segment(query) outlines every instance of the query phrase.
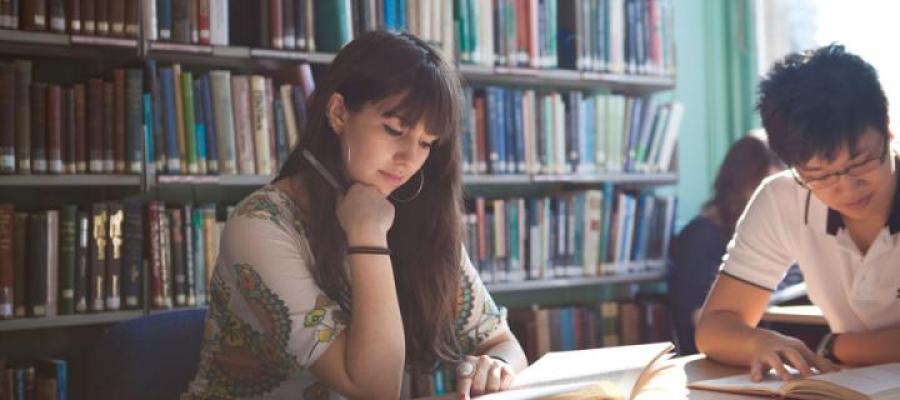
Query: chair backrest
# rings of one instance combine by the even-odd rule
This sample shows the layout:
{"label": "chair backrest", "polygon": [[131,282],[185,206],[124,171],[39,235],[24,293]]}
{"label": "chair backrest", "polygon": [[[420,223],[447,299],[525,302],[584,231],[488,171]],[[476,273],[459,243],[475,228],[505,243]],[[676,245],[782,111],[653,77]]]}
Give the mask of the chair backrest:
{"label": "chair backrest", "polygon": [[194,376],[198,367],[200,346],[203,338],[205,310],[201,309],[172,311],[144,316],[117,324],[96,344],[89,359],[87,389],[89,399],[107,399],[158,400],[177,399]]}

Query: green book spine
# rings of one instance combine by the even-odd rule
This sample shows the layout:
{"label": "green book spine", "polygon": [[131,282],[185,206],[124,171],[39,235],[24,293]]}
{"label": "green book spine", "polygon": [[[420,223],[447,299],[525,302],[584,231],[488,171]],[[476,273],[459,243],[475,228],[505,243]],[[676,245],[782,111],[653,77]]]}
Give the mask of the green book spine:
{"label": "green book spine", "polygon": [[188,170],[190,174],[199,174],[196,132],[193,93],[193,80],[192,73],[188,72],[182,72],[181,76],[183,103],[184,110],[183,111],[186,143],[187,147],[186,151],[186,155],[188,166]]}
{"label": "green book spine", "polygon": [[346,2],[342,0],[333,0],[331,1],[320,1],[315,3],[314,11],[315,15],[315,39],[319,51],[336,53],[345,44],[351,39],[347,33],[350,28],[347,24],[348,19],[347,16]]}
{"label": "green book spine", "polygon": [[76,227],[78,210],[76,205],[64,205],[61,210],[60,231],[59,289],[59,309],[58,311],[60,315],[73,314],[75,310],[75,282],[76,242],[77,232]]}

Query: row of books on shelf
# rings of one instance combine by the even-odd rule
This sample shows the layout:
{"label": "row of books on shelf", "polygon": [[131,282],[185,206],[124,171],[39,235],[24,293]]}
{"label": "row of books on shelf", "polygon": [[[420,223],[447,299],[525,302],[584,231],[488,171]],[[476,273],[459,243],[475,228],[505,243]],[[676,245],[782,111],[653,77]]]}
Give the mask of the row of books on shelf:
{"label": "row of books on shelf", "polygon": [[140,27],[140,0],[5,0],[0,3],[0,28],[77,34],[137,38]]}
{"label": "row of books on shelf", "polygon": [[69,398],[69,374],[66,360],[61,359],[44,359],[21,361],[13,361],[0,357],[0,399],[19,400],[64,400]]}
{"label": "row of books on shelf", "polygon": [[460,60],[467,63],[537,68],[562,68],[602,72],[674,76],[674,44],[671,0],[455,0],[455,22]]}
{"label": "row of books on shelf", "polygon": [[542,174],[593,173],[601,171],[655,172],[671,170],[679,130],[685,107],[678,101],[660,103],[649,97],[636,97],[613,94],[593,94],[577,91],[560,93],[489,86],[484,88],[467,87],[464,91],[467,111],[463,114],[462,167],[464,174]]}
{"label": "row of books on shelf", "polygon": [[[605,301],[593,304],[541,308],[535,307],[509,309],[508,320],[510,328],[522,346],[531,364],[548,352],[577,350],[666,341],[671,340],[667,303],[655,299],[641,299],[628,301]],[[414,374],[407,377],[408,387],[403,388],[411,398],[444,395],[454,393],[456,386],[456,365],[443,364],[433,372]]]}
{"label": "row of books on shelf", "polygon": [[218,250],[219,233],[224,223],[216,221],[216,205],[193,206],[189,205],[168,206],[160,201],[95,202],[88,209],[69,204],[58,210],[17,213],[11,204],[0,204],[0,318],[43,317],[81,313],[150,308],[165,309],[177,306],[201,306],[206,304],[206,290]]}
{"label": "row of books on shelf", "polygon": [[308,64],[292,66],[276,74],[279,84],[275,84],[273,78],[259,75],[232,75],[230,71],[218,70],[196,75],[176,64],[157,68],[155,60],[148,60],[145,68],[116,68],[105,80],[97,78],[68,87],[32,81],[32,63],[28,60],[17,60],[12,63],[0,63],[0,173],[143,173],[145,165],[158,173],[179,174],[274,174],[297,141],[306,120],[306,98],[314,89],[311,71]]}
{"label": "row of books on shelf", "polygon": [[624,275],[645,272],[651,267],[646,264],[647,260],[662,260],[667,257],[674,224],[676,200],[672,195],[661,196],[648,193],[630,193],[615,189],[608,184],[605,189],[565,193],[543,198],[475,199],[472,213],[466,215],[465,243],[471,259],[478,269],[484,282],[518,282],[526,280]]}

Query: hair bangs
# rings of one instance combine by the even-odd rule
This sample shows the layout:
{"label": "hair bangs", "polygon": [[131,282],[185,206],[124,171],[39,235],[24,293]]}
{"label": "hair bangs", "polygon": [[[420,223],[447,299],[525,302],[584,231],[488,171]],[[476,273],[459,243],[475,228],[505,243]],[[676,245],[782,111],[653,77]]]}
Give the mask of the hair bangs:
{"label": "hair bangs", "polygon": [[438,137],[438,145],[445,143],[448,136],[456,134],[457,128],[457,122],[454,118],[457,112],[452,85],[441,76],[441,72],[437,68],[429,67],[423,67],[415,71],[413,79],[407,80],[399,92],[401,96],[398,100],[389,106],[385,113],[396,116],[401,119],[404,125],[411,126],[422,120],[427,133]]}

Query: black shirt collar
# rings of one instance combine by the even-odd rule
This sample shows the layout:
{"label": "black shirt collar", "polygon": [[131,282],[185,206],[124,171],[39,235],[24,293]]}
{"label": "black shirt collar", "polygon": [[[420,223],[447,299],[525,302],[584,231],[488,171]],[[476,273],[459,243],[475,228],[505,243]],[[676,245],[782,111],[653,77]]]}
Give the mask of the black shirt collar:
{"label": "black shirt collar", "polygon": [[[895,165],[895,174],[897,182],[893,199],[891,211],[887,219],[886,224],[891,235],[900,232],[900,168],[900,156],[894,157]],[[827,213],[827,217],[826,230],[829,235],[837,235],[838,231],[844,228],[843,220],[840,213],[829,207]]]}

